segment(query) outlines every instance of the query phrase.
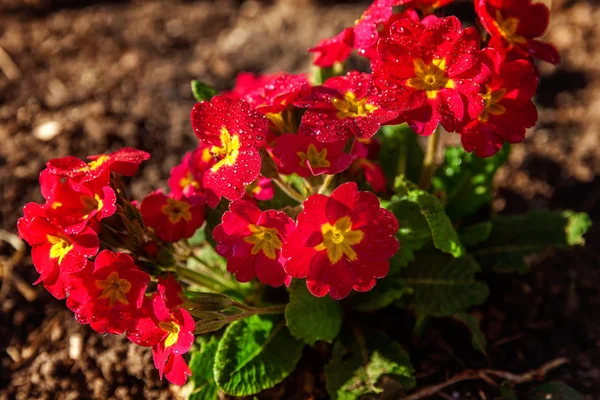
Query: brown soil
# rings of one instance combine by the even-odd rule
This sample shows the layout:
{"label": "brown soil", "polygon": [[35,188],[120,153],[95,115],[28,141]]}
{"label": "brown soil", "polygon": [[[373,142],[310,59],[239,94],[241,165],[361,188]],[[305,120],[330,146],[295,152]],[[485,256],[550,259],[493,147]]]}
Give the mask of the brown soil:
{"label": "brown soil", "polygon": [[[164,187],[170,169],[196,142],[189,124],[189,111],[194,102],[189,87],[190,79],[200,79],[221,89],[229,87],[239,71],[305,71],[310,61],[304,50],[360,16],[364,4],[309,0],[250,1],[143,1],[2,0],[0,7],[0,226],[13,233],[23,203],[41,200],[36,177],[47,159],[70,154],[81,157],[129,145],[149,151],[152,157],[131,184],[137,199],[155,187]],[[600,208],[600,135],[600,50],[600,9],[594,3],[558,0],[548,36],[560,49],[565,60],[558,68],[540,64],[543,78],[537,99],[540,109],[540,123],[523,145],[515,146],[509,165],[500,173],[497,208],[506,213],[522,212],[535,207],[569,208],[590,213],[596,222],[585,247],[533,262],[530,274],[494,278],[488,303],[479,310],[490,347],[488,360],[469,350],[466,333],[448,321],[436,323],[421,340],[407,343],[422,384],[436,383],[466,368],[487,366],[519,373],[564,355],[573,362],[552,372],[549,379],[562,379],[592,399],[600,398],[600,321],[596,316],[600,303]],[[170,399],[178,392],[159,380],[148,351],[127,343],[122,337],[100,336],[77,324],[62,304],[35,286],[28,301],[14,283],[1,305],[0,346],[0,399]],[[324,398],[321,350],[308,350],[293,377],[261,398]],[[497,395],[496,388],[473,382],[452,387],[445,392],[457,399],[489,399]],[[14,270],[14,275],[28,283],[36,278],[27,256]],[[7,256],[12,250],[2,243],[0,253]],[[397,327],[409,338],[410,325]]]}

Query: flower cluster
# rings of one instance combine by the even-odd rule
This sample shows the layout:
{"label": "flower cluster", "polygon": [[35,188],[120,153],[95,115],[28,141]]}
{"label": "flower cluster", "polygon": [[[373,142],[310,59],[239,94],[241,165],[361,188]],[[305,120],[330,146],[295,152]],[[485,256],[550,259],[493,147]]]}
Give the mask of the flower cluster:
{"label": "flower cluster", "polygon": [[[132,342],[152,348],[156,366],[171,382],[183,384],[191,373],[182,356],[193,344],[194,321],[189,313],[180,307],[183,303],[182,288],[173,278],[159,278],[157,293],[147,293],[151,277],[149,273],[138,266],[130,254],[109,249],[128,249],[135,255],[148,249],[148,244],[173,242],[192,235],[204,222],[204,198],[196,193],[174,193],[168,196],[158,192],[151,193],[140,205],[141,214],[124,196],[120,176],[133,176],[141,162],[149,158],[149,153],[134,149],[125,148],[111,154],[91,157],[88,163],[72,157],[50,160],[40,175],[40,184],[45,204],[29,203],[24,208],[24,217],[17,222],[21,237],[32,246],[32,261],[40,276],[38,280],[57,299],[67,298],[67,305],[80,323],[86,324],[99,333],[126,334]],[[128,242],[125,236],[133,236],[133,242]],[[145,225],[137,223],[142,218]]]}
{"label": "flower cluster", "polygon": [[[548,7],[525,0],[476,0],[475,11],[490,40],[482,50],[480,33],[473,27],[464,28],[455,16],[439,17],[433,13],[451,0],[375,0],[353,26],[311,48],[315,64],[328,79],[311,85],[305,74],[239,75],[234,89],[196,103],[191,111],[191,124],[200,144],[171,170],[167,191],[154,190],[138,203],[127,198],[121,177],[131,177],[150,154],[130,148],[92,157],[86,162],[71,156],[49,161],[39,180],[45,204],[28,203],[18,224],[20,234],[32,247],[32,260],[43,285],[54,297],[65,300],[78,321],[103,334],[125,334],[132,343],[152,348],[155,366],[170,381],[181,386],[191,374],[183,356],[194,344],[194,332],[205,332],[199,321],[211,320],[216,330],[241,315],[230,309],[247,310],[251,308],[231,301],[220,307],[199,307],[185,283],[212,291],[223,287],[230,291],[254,280],[283,292],[293,279],[302,279],[313,296],[343,299],[353,291],[369,291],[388,274],[391,258],[399,251],[398,222],[391,212],[381,207],[378,195],[389,198],[392,187],[380,162],[381,137],[377,135],[382,126],[406,123],[419,135],[438,135],[441,129],[459,134],[464,148],[486,158],[495,154],[506,142],[518,143],[538,119],[532,99],[539,81],[534,59],[557,63],[560,57],[551,45],[538,40],[548,25]],[[333,76],[335,69],[355,51],[369,60],[370,72],[352,71]],[[208,265],[197,253],[212,246],[225,262]],[[200,248],[190,243],[196,231],[208,238]],[[191,260],[200,264],[197,269],[190,268]]]}

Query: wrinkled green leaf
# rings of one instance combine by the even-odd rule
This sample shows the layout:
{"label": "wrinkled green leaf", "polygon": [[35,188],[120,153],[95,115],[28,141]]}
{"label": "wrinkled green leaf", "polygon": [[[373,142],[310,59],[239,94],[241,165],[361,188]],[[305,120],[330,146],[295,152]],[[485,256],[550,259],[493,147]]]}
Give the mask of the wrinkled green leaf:
{"label": "wrinkled green leaf", "polygon": [[394,182],[395,178],[400,175],[405,175],[410,181],[418,181],[424,157],[423,152],[417,141],[418,135],[406,124],[382,127],[381,131],[381,135],[384,139],[380,154],[380,161],[388,182]]}
{"label": "wrinkled green leaf", "polygon": [[290,289],[290,301],[286,307],[285,312],[285,316],[286,322],[291,334],[298,339],[302,339],[311,346],[318,340],[322,340],[331,343],[339,333],[343,318],[343,311],[339,302],[333,300],[329,297],[316,297],[309,292],[306,286],[306,282],[302,280],[294,280]]}
{"label": "wrinkled green leaf", "polygon": [[444,162],[437,170],[433,183],[434,191],[441,191],[445,193],[446,205],[446,211],[453,220],[474,214],[480,207],[491,203],[493,196],[493,181],[496,171],[506,162],[511,148],[507,145],[499,152],[490,158],[480,158],[473,153],[468,153],[461,147],[451,147],[446,149]]}
{"label": "wrinkled green leaf", "polygon": [[189,400],[217,400],[219,391],[214,379],[214,375],[213,370],[214,360],[218,345],[218,339],[212,337],[208,340],[203,340],[199,351],[192,351],[189,366],[192,372],[193,390],[189,397]]}
{"label": "wrinkled green leaf", "polygon": [[591,227],[591,220],[587,214],[570,211],[555,211],[541,210],[522,215],[506,216],[497,217],[492,220],[492,229],[488,239],[484,242],[472,247],[470,251],[484,268],[493,270],[497,272],[526,272],[528,268],[525,262],[524,257],[541,252],[549,248],[564,249],[572,246],[584,244],[583,234]]}
{"label": "wrinkled green leaf", "polygon": [[431,241],[436,248],[444,252],[451,254],[455,257],[461,257],[465,251],[453,226],[438,198],[424,191],[417,188],[412,183],[400,179],[397,183],[399,194],[393,197],[388,204],[388,208],[397,217],[399,224],[398,236],[402,245],[415,251],[420,249]]}
{"label": "wrinkled green leaf", "polygon": [[584,400],[584,396],[569,386],[561,382],[551,382],[538,387],[532,390],[528,395],[528,400]]}
{"label": "wrinkled green leaf", "polygon": [[401,275],[407,285],[413,289],[413,295],[404,298],[408,306],[414,309],[418,315],[449,316],[465,310],[471,306],[480,304],[487,298],[489,290],[486,284],[475,279],[475,274],[481,269],[476,261],[470,257],[454,258],[440,252],[423,252],[416,254],[415,260]]}
{"label": "wrinkled green leaf", "polygon": [[411,390],[415,385],[414,371],[408,355],[397,342],[389,340],[388,336],[373,330],[369,330],[363,333],[358,331],[358,336],[341,338],[335,342],[332,353],[332,360],[325,366],[326,384],[327,390],[332,400],[356,400],[365,394],[381,392],[380,380],[384,375],[388,375],[400,382],[405,390]]}
{"label": "wrinkled green leaf", "polygon": [[214,370],[215,380],[221,391],[234,396],[245,396],[258,393],[279,383],[293,371],[300,358],[304,342],[294,338],[286,327],[285,322],[280,316],[264,316],[257,315],[237,321],[229,325],[219,343],[215,359]]}
{"label": "wrinkled green leaf", "polygon": [[356,293],[352,299],[353,308],[357,310],[366,312],[373,311],[384,308],[392,304],[403,296],[412,293],[412,289],[406,285],[399,275],[403,269],[407,267],[414,258],[414,253],[403,244],[398,252],[394,255],[390,261],[390,269],[388,274],[385,278],[378,281],[374,288],[369,291],[361,293]]}
{"label": "wrinkled green leaf", "polygon": [[485,336],[480,328],[480,324],[479,320],[470,314],[466,313],[457,313],[452,317],[464,324],[468,328],[471,333],[471,342],[474,349],[486,355],[487,355],[487,341]]}
{"label": "wrinkled green leaf", "polygon": [[199,102],[206,101],[210,101],[218,92],[213,88],[200,81],[196,80],[191,80],[191,86],[192,92],[195,98]]}

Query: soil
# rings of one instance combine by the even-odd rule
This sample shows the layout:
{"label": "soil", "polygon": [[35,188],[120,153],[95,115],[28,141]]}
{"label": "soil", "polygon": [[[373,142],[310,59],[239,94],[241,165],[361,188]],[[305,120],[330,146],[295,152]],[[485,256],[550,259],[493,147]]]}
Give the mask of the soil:
{"label": "soil", "polygon": [[[170,169],[196,142],[187,117],[194,102],[189,86],[190,79],[200,79],[220,89],[228,88],[239,71],[271,72],[308,70],[309,62],[305,49],[353,22],[365,7],[365,3],[307,0],[252,1],[149,1],[1,0],[0,11],[0,227],[12,233],[23,203],[42,200],[37,185],[38,174],[47,159],[68,155],[83,157],[129,145],[149,151],[153,156],[132,182],[133,195],[138,199],[155,187],[164,187]],[[564,60],[557,68],[541,63],[542,82],[536,99],[541,120],[523,145],[514,146],[509,164],[499,173],[496,208],[503,213],[519,213],[533,208],[570,209],[589,212],[596,224],[588,234],[586,247],[533,260],[529,274],[493,277],[490,300],[477,311],[489,343],[488,359],[469,349],[467,333],[450,321],[436,321],[420,340],[406,340],[421,384],[437,383],[466,368],[489,367],[519,373],[558,357],[568,357],[572,363],[550,372],[548,379],[563,380],[583,393],[587,400],[600,398],[600,263],[600,144],[600,25],[600,8],[594,2],[555,1],[548,38],[560,48]],[[38,287],[28,286],[36,277],[28,255],[14,269],[8,293],[2,294],[0,336],[0,399],[168,399],[177,397],[180,391],[159,380],[148,350],[127,343],[122,337],[100,336],[75,322],[64,306]],[[288,380],[258,398],[325,398],[322,364],[327,347],[307,350],[297,370]],[[448,388],[442,396],[454,399],[489,399],[497,396],[497,389],[482,382],[467,382]],[[409,339],[411,315],[399,315],[397,329]],[[0,243],[0,256],[12,255],[12,249]],[[520,394],[532,386],[523,385]]]}

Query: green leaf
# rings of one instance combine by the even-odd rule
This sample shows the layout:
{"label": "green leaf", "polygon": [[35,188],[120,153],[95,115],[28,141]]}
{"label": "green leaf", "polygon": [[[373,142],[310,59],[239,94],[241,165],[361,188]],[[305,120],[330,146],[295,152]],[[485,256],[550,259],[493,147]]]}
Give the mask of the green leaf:
{"label": "green leaf", "polygon": [[493,181],[496,171],[506,162],[511,148],[507,145],[493,157],[481,158],[472,153],[468,153],[460,147],[447,148],[445,154],[445,162],[437,170],[433,183],[434,191],[441,191],[445,193],[447,214],[454,220],[474,214],[483,205],[490,204],[493,198]]}
{"label": "green leaf", "polygon": [[432,240],[436,248],[444,252],[451,254],[455,257],[461,257],[466,251],[460,242],[459,238],[439,199],[431,194],[417,188],[411,183],[399,178],[396,183],[399,194],[393,197],[387,207],[397,218],[400,226],[398,234],[401,245],[406,246],[415,251],[420,249]]}
{"label": "green leaf", "polygon": [[402,248],[409,249],[415,251],[420,249],[432,241],[431,231],[425,217],[421,214],[419,205],[405,197],[394,196],[391,200],[387,207],[396,217],[399,223],[399,229],[397,235]]}
{"label": "green leaf", "polygon": [[191,80],[191,86],[192,92],[195,98],[199,102],[205,101],[209,101],[218,93],[215,89],[209,86],[204,83],[197,80]]}
{"label": "green leaf", "polygon": [[473,305],[481,304],[488,297],[489,289],[485,283],[475,280],[475,274],[481,269],[476,261],[470,257],[455,258],[439,252],[421,252],[416,255],[415,260],[407,269],[402,272],[402,276],[407,285],[413,289],[413,295],[405,298],[408,302],[408,306],[414,309],[418,315],[449,316],[462,311]]}
{"label": "green leaf", "polygon": [[392,304],[404,296],[412,294],[413,290],[405,284],[403,280],[396,277],[386,277],[386,278],[377,283],[377,285],[370,291],[363,293],[357,293],[353,299],[353,308],[359,311],[368,312],[384,308]]}
{"label": "green leaf", "polygon": [[214,361],[219,341],[214,336],[207,340],[203,340],[199,351],[195,351],[191,353],[191,358],[189,364],[192,374],[193,390],[189,397],[189,400],[214,400],[218,399],[219,390],[215,382],[213,370]]}
{"label": "green leaf", "polygon": [[410,181],[418,181],[424,157],[423,152],[417,141],[417,134],[406,124],[382,127],[380,132],[384,139],[385,146],[382,146],[380,152],[380,161],[386,177],[389,182],[394,182],[395,178],[400,175],[405,175]]}
{"label": "green leaf", "polygon": [[326,388],[332,400],[356,400],[365,394],[382,392],[379,380],[385,375],[389,375],[401,383],[404,390],[411,390],[415,385],[414,371],[408,355],[397,342],[389,340],[388,336],[373,330],[369,330],[362,336],[350,338],[345,337],[335,341],[330,362],[325,366]]}
{"label": "green leaf", "polygon": [[285,310],[285,316],[286,322],[291,334],[298,339],[304,340],[307,344],[312,345],[317,341],[321,340],[332,343],[340,330],[343,318],[343,311],[339,302],[333,300],[329,297],[316,297],[309,292],[306,286],[306,282],[302,280],[294,280],[290,289],[290,301]]}
{"label": "green leaf", "polygon": [[487,355],[487,341],[485,336],[480,328],[480,324],[479,320],[470,314],[466,313],[458,313],[452,317],[465,325],[469,329],[471,333],[471,342],[474,349],[486,355]]}
{"label": "green leaf", "polygon": [[547,399],[556,400],[584,400],[583,395],[576,391],[576,390],[565,384],[560,382],[551,382],[538,387],[532,390],[528,395],[528,400],[549,400]]}
{"label": "green leaf", "polygon": [[552,211],[542,210],[520,215],[496,217],[492,221],[492,229],[488,239],[484,242],[472,247],[470,251],[484,268],[493,270],[497,272],[526,272],[528,268],[525,262],[524,257],[539,253],[549,248],[562,249],[586,243],[582,235],[591,227],[591,220],[587,214],[570,211]]}
{"label": "green leaf", "polygon": [[492,221],[486,221],[480,223],[468,226],[459,230],[459,235],[461,243],[466,246],[473,246],[483,242],[488,239],[491,233],[492,229]]}
{"label": "green leaf", "polygon": [[419,205],[422,214],[428,222],[435,247],[444,252],[451,254],[455,257],[459,257],[463,255],[465,251],[453,226],[450,220],[446,214],[442,205],[436,197],[426,192],[418,190],[410,193],[408,197]]}
{"label": "green leaf", "polygon": [[304,343],[294,338],[286,327],[283,319],[279,316],[264,316],[256,315],[245,319],[237,321],[229,325],[219,343],[215,359],[214,370],[215,380],[221,391],[234,396],[245,396],[255,394],[272,387],[279,383],[293,371],[301,356]]}
{"label": "green leaf", "polygon": [[390,269],[388,275],[385,279],[379,280],[373,289],[367,292],[357,293],[353,296],[352,300],[353,308],[359,311],[368,312],[384,308],[392,304],[404,296],[412,293],[412,289],[406,285],[399,275],[403,269],[407,267],[414,258],[414,253],[403,244],[398,252],[394,255],[390,261]]}

